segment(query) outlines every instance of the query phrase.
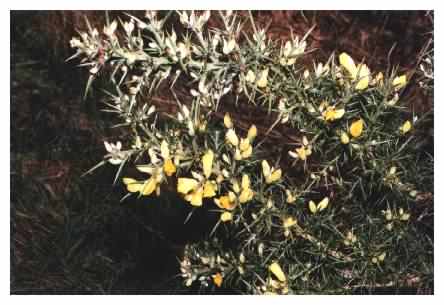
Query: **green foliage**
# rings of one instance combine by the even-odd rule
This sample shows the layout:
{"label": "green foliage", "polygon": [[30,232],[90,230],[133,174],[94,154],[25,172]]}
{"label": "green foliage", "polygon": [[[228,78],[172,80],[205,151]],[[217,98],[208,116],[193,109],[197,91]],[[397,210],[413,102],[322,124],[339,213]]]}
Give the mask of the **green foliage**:
{"label": "green foliage", "polygon": [[[333,54],[327,63],[314,63],[313,69],[305,67],[302,60],[308,51],[309,32],[302,38],[294,37],[284,43],[267,38],[266,29],[257,29],[252,16],[247,20],[231,12],[213,13],[222,26],[209,29],[205,27],[211,12],[201,14],[182,12],[160,15],[149,11],[142,21],[130,15],[128,21],[119,21],[123,31],[118,31],[119,23],[115,20],[105,26],[102,33],[93,28],[70,41],[82,66],[88,67],[90,76],[86,90],[102,73],[114,88],[106,92],[109,98],[107,111],[114,112],[121,121],[115,126],[126,131],[126,137],[114,144],[105,142],[106,154],[100,165],[109,163],[118,167],[114,182],[123,182],[130,195],[150,202],[153,196],[175,193],[194,208],[185,222],[198,210],[208,208],[199,217],[220,216],[205,240],[188,244],[181,262],[181,271],[185,286],[214,292],[223,287],[241,293],[257,294],[350,293],[362,288],[411,286],[428,288],[433,274],[433,237],[422,229],[421,219],[433,212],[433,156],[426,151],[430,142],[419,136],[433,120],[431,113],[411,116],[402,101],[402,92],[407,83],[407,75],[397,75],[396,69],[375,73],[363,63],[356,63],[344,52],[338,57]],[[264,120],[255,125],[243,122],[237,111],[257,112]],[[166,101],[157,102],[158,93],[169,89],[174,101],[169,111],[161,111]],[[140,173],[135,178],[121,176],[134,166]],[[176,27],[170,28],[170,18],[179,18]],[[254,33],[242,29],[249,21]]]}

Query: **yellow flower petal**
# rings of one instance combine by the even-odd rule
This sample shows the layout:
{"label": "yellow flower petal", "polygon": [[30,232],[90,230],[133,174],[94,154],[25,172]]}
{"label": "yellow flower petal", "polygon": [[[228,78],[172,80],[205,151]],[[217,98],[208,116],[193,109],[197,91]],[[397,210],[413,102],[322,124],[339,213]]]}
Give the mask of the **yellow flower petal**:
{"label": "yellow flower petal", "polygon": [[138,181],[132,178],[123,178],[123,182],[127,187],[128,192],[138,192],[142,189],[143,183],[137,182]]}
{"label": "yellow flower petal", "polygon": [[342,132],[340,137],[341,143],[346,144],[348,144],[350,140],[348,134],[346,132]]}
{"label": "yellow flower petal", "polygon": [[178,181],[177,188],[177,192],[184,194],[186,194],[197,187],[198,183],[198,181],[192,178],[179,178]]}
{"label": "yellow flower petal", "polygon": [[228,210],[233,210],[236,206],[235,202],[230,199],[230,196],[224,195],[226,196],[222,196],[219,198],[214,200],[215,204],[220,208]]}
{"label": "yellow flower petal", "polygon": [[364,120],[360,119],[351,124],[350,129],[350,134],[355,138],[359,137],[362,133],[363,129],[363,121]]}
{"label": "yellow flower petal", "polygon": [[271,271],[276,277],[279,281],[284,282],[286,281],[286,277],[279,264],[275,262],[269,266],[269,271]]}
{"label": "yellow flower petal", "polygon": [[339,59],[340,65],[344,67],[346,69],[353,79],[355,79],[357,72],[357,68],[355,64],[353,59],[346,53],[342,53],[341,55],[340,53]]}
{"label": "yellow flower petal", "polygon": [[246,159],[250,157],[251,157],[252,153],[253,150],[251,145],[250,144],[246,150],[241,152],[241,157],[242,159]]}
{"label": "yellow flower petal", "polygon": [[345,111],[344,109],[340,109],[336,110],[334,106],[329,106],[322,114],[325,120],[328,121],[333,121],[342,118],[345,113]]}
{"label": "yellow flower petal", "polygon": [[166,175],[169,176],[173,175],[176,171],[176,167],[174,163],[173,163],[171,159],[166,159],[166,162],[165,160],[163,168]]}
{"label": "yellow flower petal", "polygon": [[233,216],[231,212],[223,212],[220,216],[221,221],[224,222],[231,221],[233,218]]}
{"label": "yellow flower petal", "polygon": [[161,151],[161,155],[164,160],[168,159],[170,158],[170,154],[168,146],[168,143],[164,140],[163,140],[160,147]]}
{"label": "yellow flower petal", "polygon": [[309,202],[309,209],[311,212],[311,213],[315,214],[317,211],[317,207],[315,203],[311,200]]}
{"label": "yellow flower petal", "polygon": [[298,155],[298,157],[302,160],[306,160],[306,152],[305,147],[299,147],[301,148],[297,148],[296,151]]}
{"label": "yellow flower petal", "polygon": [[262,166],[262,170],[264,177],[268,177],[270,174],[270,167],[267,161],[265,160],[263,160],[261,164]]}
{"label": "yellow flower petal", "polygon": [[297,224],[297,222],[294,218],[290,216],[285,219],[284,219],[283,223],[283,227],[285,228],[289,228]]}
{"label": "yellow flower petal", "polygon": [[370,71],[368,67],[364,64],[363,65],[359,65],[357,69],[358,69],[358,73],[356,77],[356,78],[358,81],[359,82],[355,85],[355,89],[358,90],[363,90],[367,88],[369,84],[370,80]]}
{"label": "yellow flower petal", "polygon": [[143,189],[141,190],[141,194],[145,196],[147,196],[154,192],[156,190],[157,184],[156,177],[151,177],[148,181],[144,183]]}
{"label": "yellow flower petal", "polygon": [[337,109],[339,110],[335,110],[334,115],[334,119],[338,119],[342,118],[345,113],[345,110],[343,109]]}
{"label": "yellow flower petal", "polygon": [[255,125],[251,125],[251,126],[248,131],[247,137],[250,141],[251,143],[257,135],[257,129]]}
{"label": "yellow flower petal", "polygon": [[242,179],[241,185],[242,189],[248,189],[250,186],[250,179],[248,175],[247,174],[243,174]]}
{"label": "yellow flower petal", "polygon": [[214,154],[212,150],[208,150],[202,158],[203,167],[203,171],[206,178],[209,178],[211,174],[212,170],[212,166],[214,157]]}
{"label": "yellow flower petal", "polygon": [[245,203],[249,201],[253,198],[254,194],[254,193],[251,189],[247,188],[245,189],[243,189],[239,197],[239,202],[241,203]]}
{"label": "yellow flower petal", "polygon": [[408,120],[406,121],[405,121],[403,125],[400,128],[402,134],[404,134],[410,131],[412,127],[412,125],[410,121]]}
{"label": "yellow flower petal", "polygon": [[125,177],[125,178],[122,179],[122,180],[125,185],[137,183],[137,180],[136,180],[132,178]]}
{"label": "yellow flower petal", "polygon": [[226,133],[225,138],[226,136],[226,139],[230,144],[234,146],[238,146],[239,142],[239,140],[234,130],[235,129],[229,129]]}
{"label": "yellow flower petal", "polygon": [[317,210],[321,211],[325,209],[325,207],[326,209],[329,203],[329,199],[330,198],[326,197],[319,203],[318,202]]}
{"label": "yellow flower petal", "polygon": [[233,126],[233,124],[229,113],[226,113],[224,117],[224,124],[226,128],[232,128]]}
{"label": "yellow flower petal", "polygon": [[393,80],[392,85],[398,89],[406,85],[407,81],[406,75],[400,75],[402,76],[395,77]]}
{"label": "yellow flower petal", "polygon": [[204,193],[203,187],[199,187],[198,189],[189,194],[185,196],[185,200],[189,201],[191,205],[196,206],[202,206],[203,193]]}
{"label": "yellow flower petal", "polygon": [[217,185],[212,181],[206,181],[204,187],[203,197],[206,198],[210,198],[215,196],[216,194]]}
{"label": "yellow flower petal", "polygon": [[279,180],[281,177],[282,173],[281,169],[277,169],[279,170],[272,171],[274,172],[270,175],[266,177],[266,183],[270,184],[274,182]]}
{"label": "yellow flower petal", "polygon": [[240,140],[240,144],[239,147],[241,151],[241,152],[245,151],[249,148],[250,144],[250,142],[248,138],[243,138]]}
{"label": "yellow flower petal", "polygon": [[213,280],[214,284],[218,287],[221,287],[223,280],[223,278],[221,274],[220,273],[216,273],[218,274],[213,275]]}

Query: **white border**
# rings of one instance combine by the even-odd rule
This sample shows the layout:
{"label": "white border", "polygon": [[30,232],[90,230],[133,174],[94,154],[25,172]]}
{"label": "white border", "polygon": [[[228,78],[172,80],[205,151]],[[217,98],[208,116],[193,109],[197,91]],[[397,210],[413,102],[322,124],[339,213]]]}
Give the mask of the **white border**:
{"label": "white border", "polygon": [[[437,120],[435,125],[437,135],[444,135],[444,120],[440,119],[444,109],[442,87],[439,80],[443,70],[442,55],[442,28],[443,24],[441,11],[437,6],[438,1],[409,1],[377,0],[359,1],[329,0],[325,1],[313,0],[304,1],[288,0],[252,1],[230,0],[217,1],[213,0],[171,1],[162,0],[152,1],[127,1],[109,0],[105,1],[73,0],[64,3],[45,0],[33,1],[15,1],[2,3],[1,28],[3,41],[9,41],[10,27],[9,10],[32,9],[36,10],[57,9],[71,10],[82,9],[219,9],[288,9],[327,10],[358,9],[365,10],[369,9],[400,10],[426,10],[435,9],[435,53],[437,85],[435,95],[435,108]],[[1,202],[2,229],[0,231],[3,248],[0,252],[2,265],[1,272],[1,295],[6,298],[3,302],[25,303],[34,302],[45,304],[77,304],[86,301],[91,303],[99,301],[108,303],[121,304],[129,299],[133,302],[149,302],[158,303],[167,301],[163,296],[103,296],[99,299],[95,296],[9,296],[9,268],[10,261],[9,254],[10,226],[9,219],[10,211],[8,203],[10,199],[9,190],[10,185],[9,178],[10,151],[6,144],[9,140],[10,120],[9,110],[10,90],[9,44],[4,43],[1,49],[2,55],[2,101],[3,105],[7,105],[7,110],[0,111],[3,137],[3,143],[1,163],[3,200]],[[434,303],[438,303],[439,297],[443,295],[443,285],[442,272],[444,264],[440,259],[443,255],[442,246],[443,221],[436,221],[435,226],[435,296],[356,296],[352,297],[336,296],[292,296],[275,298],[254,296],[242,297],[223,296],[219,297],[207,296],[168,296],[167,300],[177,304],[185,302],[206,304],[215,303],[226,304],[232,302],[252,303],[261,304],[277,301],[281,304],[293,304],[297,302],[306,302],[312,304],[343,304],[360,302],[373,305],[377,302],[398,303],[406,303],[422,301]],[[439,187],[444,178],[443,164],[437,152],[443,151],[441,139],[435,140],[436,171],[435,186],[437,186],[435,194],[435,212],[442,217],[443,190]]]}

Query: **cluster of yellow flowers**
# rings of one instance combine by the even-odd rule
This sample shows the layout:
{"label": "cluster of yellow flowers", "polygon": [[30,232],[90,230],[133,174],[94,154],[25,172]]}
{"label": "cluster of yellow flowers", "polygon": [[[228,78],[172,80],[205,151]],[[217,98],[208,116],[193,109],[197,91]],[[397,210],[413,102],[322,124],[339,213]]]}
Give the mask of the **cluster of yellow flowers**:
{"label": "cluster of yellow flowers", "polygon": [[172,176],[176,171],[176,165],[178,165],[180,158],[179,154],[175,155],[174,162],[170,156],[170,152],[167,141],[163,140],[160,146],[160,154],[162,161],[157,157],[157,155],[153,148],[149,150],[150,160],[151,158],[151,164],[135,166],[139,171],[144,173],[151,174],[150,178],[144,181],[138,181],[132,178],[123,178],[123,181],[129,192],[137,192],[144,196],[147,196],[151,194],[155,191],[158,196],[160,193],[160,184],[167,178],[164,176]]}
{"label": "cluster of yellow flowers", "polygon": [[237,160],[247,159],[247,158],[251,157],[253,150],[252,145],[251,145],[257,134],[257,130],[255,125],[252,125],[248,131],[247,137],[239,139],[235,131],[230,115],[227,112],[224,117],[224,124],[227,129],[225,136],[226,140],[234,149],[234,159]]}

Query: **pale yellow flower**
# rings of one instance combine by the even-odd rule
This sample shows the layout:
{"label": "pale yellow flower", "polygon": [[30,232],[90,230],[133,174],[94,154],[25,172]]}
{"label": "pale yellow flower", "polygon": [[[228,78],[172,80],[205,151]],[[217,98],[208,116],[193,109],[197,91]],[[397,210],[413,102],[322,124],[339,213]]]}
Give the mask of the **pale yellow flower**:
{"label": "pale yellow flower", "polygon": [[403,123],[403,124],[400,128],[401,133],[404,134],[405,134],[411,130],[412,126],[411,122],[408,120]]}
{"label": "pale yellow flower", "polygon": [[342,132],[340,138],[342,144],[348,144],[350,140],[348,134],[346,132]]}
{"label": "pale yellow flower", "polygon": [[362,134],[363,130],[363,121],[364,120],[360,119],[353,122],[350,127],[350,134],[355,138],[359,137]]}
{"label": "pale yellow flower", "polygon": [[282,269],[278,263],[277,262],[273,262],[270,266],[269,264],[269,270],[279,281],[284,282],[286,281],[286,277]]}
{"label": "pale yellow flower", "polygon": [[334,106],[327,106],[327,109],[321,113],[325,121],[333,121],[342,118],[345,113],[345,110],[343,109],[336,109],[336,107]]}
{"label": "pale yellow flower", "polygon": [[272,166],[271,168],[266,160],[263,160],[261,164],[262,166],[262,171],[265,178],[267,184],[270,184],[274,182],[279,180],[281,177],[282,173],[281,169],[279,169],[275,170]]}
{"label": "pale yellow flower", "polygon": [[234,146],[238,146],[239,142],[239,139],[234,130],[235,129],[230,128],[226,133],[225,137],[228,143],[229,143]]}
{"label": "pale yellow flower", "polygon": [[407,84],[407,80],[406,75],[402,75],[394,78],[392,84],[395,88],[397,90],[403,87]]}
{"label": "pale yellow flower", "polygon": [[231,221],[233,218],[233,216],[231,212],[228,212],[226,211],[222,213],[220,217],[220,220],[223,222]]}
{"label": "pale yellow flower", "polygon": [[228,113],[226,113],[224,117],[224,124],[226,128],[229,128],[227,129],[233,128],[233,125],[230,114]]}
{"label": "pale yellow flower", "polygon": [[368,67],[364,64],[360,64],[356,66],[353,59],[346,53],[342,53],[339,57],[339,61],[341,66],[345,68],[350,75],[352,80],[357,82],[354,88],[358,90],[363,90],[367,88],[369,84],[370,80],[370,71]]}
{"label": "pale yellow flower", "polygon": [[255,125],[251,125],[251,126],[248,131],[247,137],[251,143],[254,140],[257,135],[257,129]]}
{"label": "pale yellow flower", "polygon": [[214,154],[212,150],[208,150],[204,155],[202,158],[203,170],[205,177],[208,178],[210,177],[212,170],[212,166],[214,158]]}
{"label": "pale yellow flower", "polygon": [[202,166],[204,174],[204,177],[199,178],[199,180],[192,178],[179,178],[178,180],[177,191],[185,195],[184,197],[186,201],[190,202],[191,205],[196,206],[201,206],[204,198],[210,198],[216,195],[217,186],[215,181],[208,180],[211,175],[212,171],[212,167],[214,156],[213,150],[208,150],[202,158]]}
{"label": "pale yellow flower", "polygon": [[323,210],[328,207],[329,202],[329,198],[327,197],[326,197],[320,201],[317,205],[311,199],[309,202],[309,210],[314,214]]}

